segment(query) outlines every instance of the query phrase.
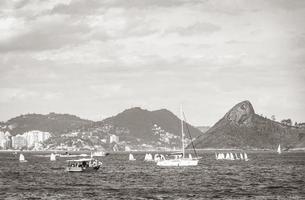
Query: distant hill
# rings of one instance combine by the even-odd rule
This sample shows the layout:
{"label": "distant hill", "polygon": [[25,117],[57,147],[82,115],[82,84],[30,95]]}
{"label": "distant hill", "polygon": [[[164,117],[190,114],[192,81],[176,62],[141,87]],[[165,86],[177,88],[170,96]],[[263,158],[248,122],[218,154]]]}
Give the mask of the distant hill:
{"label": "distant hill", "polygon": [[12,135],[21,134],[28,131],[33,130],[37,130],[49,132],[55,134],[59,134],[70,131],[89,124],[94,123],[91,121],[82,119],[76,116],[67,114],[62,114],[50,113],[46,115],[38,114],[31,114],[21,115],[17,117],[13,118],[9,120],[5,123],[7,128]]}
{"label": "distant hill", "polygon": [[195,148],[201,149],[206,148],[225,148],[248,149],[275,149],[280,144],[287,149],[295,147],[305,147],[305,129],[285,125],[271,120],[255,114],[253,107],[249,101],[244,101],[234,106],[230,111],[204,134],[198,137],[194,142]]}
{"label": "distant hill", "polygon": [[[123,140],[132,141],[133,143],[146,144],[150,144],[160,146],[181,146],[181,130],[180,119],[171,112],[165,109],[158,110],[154,111],[149,111],[137,107],[128,109],[117,115],[106,119],[100,122],[96,122],[101,126],[112,126],[112,132],[117,135]],[[189,124],[185,127],[185,133],[190,132],[193,138],[202,134],[198,129],[194,127]]]}

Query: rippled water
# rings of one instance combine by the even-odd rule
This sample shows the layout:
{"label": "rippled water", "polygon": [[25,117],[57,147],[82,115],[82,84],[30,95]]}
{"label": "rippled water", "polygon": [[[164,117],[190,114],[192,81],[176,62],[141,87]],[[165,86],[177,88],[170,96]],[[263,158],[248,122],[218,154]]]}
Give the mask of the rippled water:
{"label": "rippled water", "polygon": [[11,153],[1,153],[0,154],[0,199],[305,199],[305,153],[286,153],[279,155],[272,153],[249,153],[250,162],[236,161],[216,161],[213,153],[205,152],[201,153],[202,158],[196,167],[181,168],[177,167],[169,168],[161,168],[152,163],[143,162],[144,154],[134,154],[137,161],[128,161],[128,154],[112,154],[101,159],[103,163],[103,167],[95,173],[70,173],[64,172],[66,158],[60,158],[55,162],[50,162],[48,157],[38,157],[33,153],[24,153],[28,163],[19,163],[17,158]]}

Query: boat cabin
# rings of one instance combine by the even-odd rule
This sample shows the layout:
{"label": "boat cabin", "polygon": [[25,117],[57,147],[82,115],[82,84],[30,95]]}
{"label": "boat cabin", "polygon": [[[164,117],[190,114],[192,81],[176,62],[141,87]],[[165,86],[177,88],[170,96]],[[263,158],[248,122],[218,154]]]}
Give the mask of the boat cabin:
{"label": "boat cabin", "polygon": [[91,159],[86,159],[70,160],[66,161],[68,162],[68,166],[66,167],[66,171],[71,172],[78,172],[89,171],[98,170],[100,167],[102,163],[99,161],[95,159],[89,158]]}

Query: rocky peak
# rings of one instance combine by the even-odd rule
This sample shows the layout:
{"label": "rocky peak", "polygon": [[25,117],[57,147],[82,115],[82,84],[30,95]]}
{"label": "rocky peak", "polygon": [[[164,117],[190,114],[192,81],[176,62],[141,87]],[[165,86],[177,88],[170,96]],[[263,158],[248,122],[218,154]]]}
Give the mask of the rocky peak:
{"label": "rocky peak", "polygon": [[252,105],[248,100],[241,102],[236,105],[227,113],[226,114],[224,118],[231,122],[230,123],[238,125],[243,125],[250,126],[252,121],[252,119],[255,113]]}

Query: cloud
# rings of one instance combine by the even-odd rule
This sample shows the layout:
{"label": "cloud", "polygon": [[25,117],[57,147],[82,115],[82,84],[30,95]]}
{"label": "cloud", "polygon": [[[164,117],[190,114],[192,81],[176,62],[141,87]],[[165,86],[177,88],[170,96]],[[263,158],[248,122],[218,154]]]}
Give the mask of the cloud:
{"label": "cloud", "polygon": [[12,34],[11,37],[0,41],[0,52],[21,51],[38,51],[42,50],[59,48],[66,45],[71,45],[80,43],[87,40],[82,36],[88,32],[86,25],[76,22],[66,23],[70,21],[68,18],[61,16],[46,16],[32,22],[28,22],[25,26],[23,30],[21,30],[15,34]]}
{"label": "cloud", "polygon": [[305,77],[303,63],[305,55],[304,46],[304,7],[300,0],[288,4],[282,1],[241,1],[221,0],[210,1],[162,0],[151,1],[135,0],[87,1],[83,0],[63,1],[48,0],[44,1],[30,0],[26,1],[0,1],[0,91],[5,94],[0,103],[1,118],[6,119],[16,113],[25,112],[50,112],[50,109],[87,116],[112,115],[130,106],[145,106],[149,109],[166,107],[174,111],[182,101],[190,111],[191,122],[206,124],[211,124],[223,115],[225,111],[239,101],[246,99],[251,99],[260,112],[265,109],[270,113],[277,110],[268,108],[274,99],[286,99],[278,102],[285,103],[291,101],[293,105],[272,104],[281,107],[278,112],[283,116],[288,115],[290,108],[298,119],[304,119],[301,102],[305,100],[303,88]]}

